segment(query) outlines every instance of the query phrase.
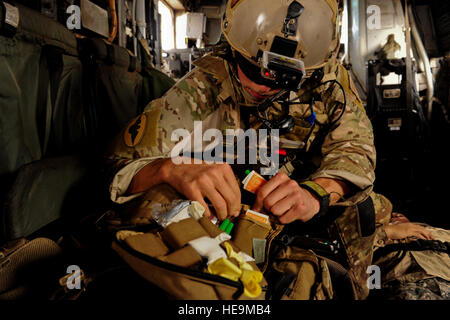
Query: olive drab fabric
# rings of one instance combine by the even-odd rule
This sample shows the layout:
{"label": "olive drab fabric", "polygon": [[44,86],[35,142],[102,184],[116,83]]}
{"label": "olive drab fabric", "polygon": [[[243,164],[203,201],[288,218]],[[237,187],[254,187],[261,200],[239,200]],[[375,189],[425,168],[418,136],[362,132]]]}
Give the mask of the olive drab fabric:
{"label": "olive drab fabric", "polygon": [[[86,135],[83,118],[81,80],[82,66],[77,56],[77,44],[74,34],[58,23],[18,4],[17,11],[19,23],[15,32],[5,33],[0,29],[0,143],[2,147],[0,154],[0,183],[2,207],[0,223],[0,242],[29,235],[61,216],[64,201],[67,197],[67,192],[77,184],[85,172],[78,159],[69,157],[65,163],[56,157],[63,155],[68,155],[79,150],[81,142]],[[54,158],[46,162],[39,162],[44,158]]]}
{"label": "olive drab fabric", "polygon": [[[101,166],[103,158],[103,146],[99,141],[109,139],[119,131],[125,123],[138,115],[149,101],[162,95],[174,83],[170,78],[144,64],[145,72],[141,73],[141,63],[125,49],[114,46],[106,46],[102,40],[88,42],[88,48],[65,26],[35,11],[19,5],[6,5],[0,0],[0,143],[2,147],[0,154],[0,242],[27,236],[61,217],[86,213],[89,209],[88,202],[94,202],[101,198]],[[9,9],[8,19],[17,18],[17,25],[13,27],[5,22],[5,8]],[[95,67],[86,58],[86,54],[92,57]],[[78,208],[83,202],[86,207]],[[84,198],[84,202],[74,200]]]}
{"label": "olive drab fabric", "polygon": [[83,113],[80,107],[82,94],[80,80],[82,67],[80,61],[76,58],[77,52],[77,46],[75,36],[69,31],[54,21],[40,15],[32,10],[25,7],[19,6],[20,23],[14,37],[0,35],[0,74],[1,90],[0,99],[1,111],[0,142],[3,150],[0,154],[0,175],[9,173],[30,162],[38,160],[48,152],[66,150],[72,147],[85,134],[82,119]]}
{"label": "olive drab fabric", "polygon": [[292,279],[288,286],[282,293],[278,293],[278,296],[272,296],[273,299],[290,300],[330,300],[334,298],[333,286],[329,270],[325,260],[317,256],[313,251],[304,249],[297,247],[291,246],[283,249],[273,258],[274,262],[271,266],[271,272],[282,276],[271,280],[278,282],[288,275],[291,275]]}
{"label": "olive drab fabric", "polygon": [[142,56],[142,62],[138,61],[136,57],[126,49],[114,44],[109,43],[103,39],[91,38],[87,38],[78,40],[78,47],[81,60],[84,66],[83,84],[84,102],[88,111],[87,124],[89,136],[95,138],[98,144],[105,145],[131,120],[141,113],[148,102],[163,95],[175,82],[166,75],[150,66],[150,59],[146,56]]}
{"label": "olive drab fabric", "polygon": [[134,61],[127,50],[116,45],[109,44],[104,39],[95,39],[88,38],[79,40],[79,44],[80,58],[86,66],[83,78],[83,85],[84,93],[87,97],[86,101],[87,109],[93,114],[88,119],[89,134],[96,138],[103,144],[111,139],[124,125],[138,114],[142,112],[142,108],[139,101],[143,83],[143,78],[139,72],[141,68],[134,57]]}

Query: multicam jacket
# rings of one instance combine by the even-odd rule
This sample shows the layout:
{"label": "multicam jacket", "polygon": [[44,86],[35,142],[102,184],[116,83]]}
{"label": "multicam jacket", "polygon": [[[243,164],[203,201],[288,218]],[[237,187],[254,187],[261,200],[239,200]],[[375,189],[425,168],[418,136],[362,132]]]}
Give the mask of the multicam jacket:
{"label": "multicam jacket", "polygon": [[[196,61],[196,68],[183,78],[162,97],[149,103],[142,115],[132,121],[114,140],[108,153],[108,159],[113,162],[115,176],[111,185],[111,197],[114,202],[123,203],[133,198],[124,195],[132,178],[143,166],[156,159],[170,157],[170,152],[177,142],[171,141],[172,131],[183,128],[192,133],[194,129],[194,121],[202,121],[203,132],[210,128],[216,128],[220,130],[246,128],[240,112],[241,108],[249,108],[245,93],[233,73],[233,66],[223,58],[213,55],[208,55]],[[355,188],[354,197],[340,204],[348,205],[368,197],[372,189],[376,157],[371,124],[364,110],[345,68],[337,64],[330,64],[326,69],[324,81],[336,79],[344,86],[346,98],[346,109],[341,119],[323,135],[320,149],[315,157],[317,169],[309,175],[311,179],[322,177],[343,180]],[[343,106],[343,92],[335,85],[330,83],[316,90],[320,97],[314,105],[314,111],[321,126],[316,126],[306,146],[307,151],[311,148],[320,130],[339,116]],[[296,125],[293,131],[281,138],[286,144],[281,143],[282,148],[292,148],[292,141],[304,141],[311,129],[303,127],[304,119],[311,115],[309,109],[309,101],[304,102],[300,100],[300,104],[292,105],[289,112],[294,117]],[[276,105],[267,110],[270,118],[276,117],[279,112]],[[247,123],[256,128],[259,121],[252,117]],[[301,91],[296,94],[307,96]]]}

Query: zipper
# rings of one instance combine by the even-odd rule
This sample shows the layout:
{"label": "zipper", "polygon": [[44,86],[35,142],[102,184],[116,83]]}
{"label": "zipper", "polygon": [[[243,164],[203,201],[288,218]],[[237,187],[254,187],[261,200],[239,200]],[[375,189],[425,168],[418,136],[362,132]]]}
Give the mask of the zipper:
{"label": "zipper", "polygon": [[138,258],[154,265],[161,268],[171,271],[195,277],[205,280],[212,281],[227,285],[238,289],[243,292],[243,286],[242,282],[238,281],[234,281],[220,276],[210,274],[199,271],[186,268],[182,267],[162,261],[156,258],[151,257],[144,254],[135,250],[127,245],[114,238],[114,242],[122,249]]}

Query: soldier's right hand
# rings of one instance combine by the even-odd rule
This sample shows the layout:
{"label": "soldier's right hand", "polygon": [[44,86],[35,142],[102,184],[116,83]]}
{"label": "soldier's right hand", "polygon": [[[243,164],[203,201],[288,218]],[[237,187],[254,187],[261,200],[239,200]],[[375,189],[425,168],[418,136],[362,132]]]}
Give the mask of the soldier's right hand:
{"label": "soldier's right hand", "polygon": [[176,164],[170,159],[166,159],[161,168],[162,180],[173,187],[190,200],[199,202],[206,208],[205,215],[210,216],[211,212],[205,200],[208,199],[214,207],[217,217],[221,220],[231,216],[239,216],[241,205],[241,192],[230,164],[222,164],[201,162],[201,164],[186,163]]}

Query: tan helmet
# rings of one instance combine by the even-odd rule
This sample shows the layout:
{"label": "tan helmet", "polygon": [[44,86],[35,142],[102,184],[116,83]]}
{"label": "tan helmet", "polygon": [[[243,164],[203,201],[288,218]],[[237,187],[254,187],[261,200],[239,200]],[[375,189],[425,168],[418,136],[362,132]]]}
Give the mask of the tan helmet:
{"label": "tan helmet", "polygon": [[228,0],[225,17],[222,25],[224,34],[231,47],[253,63],[261,67],[264,52],[271,52],[303,61],[306,74],[310,75],[314,70],[323,66],[337,51],[339,47],[341,11],[337,0]]}

